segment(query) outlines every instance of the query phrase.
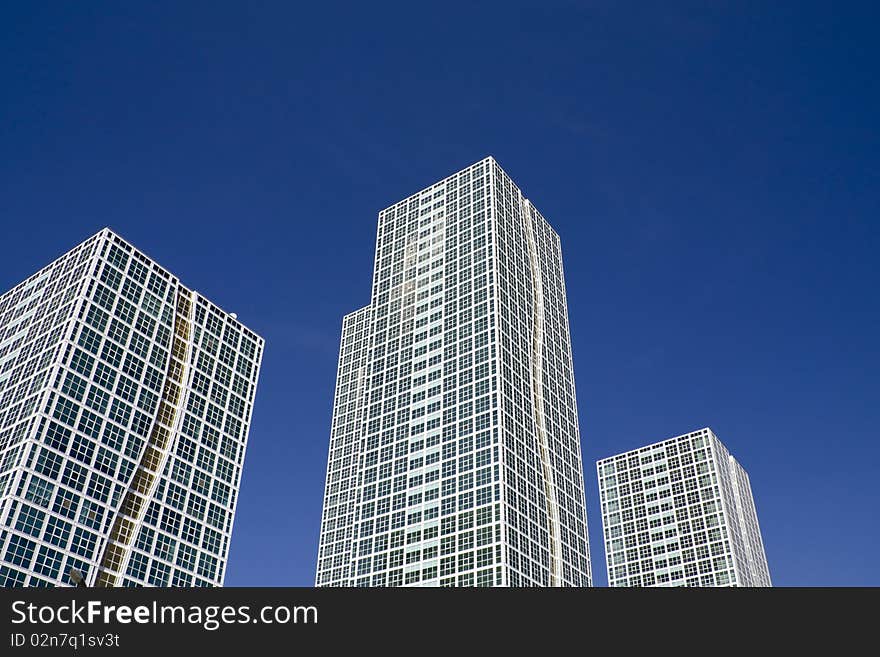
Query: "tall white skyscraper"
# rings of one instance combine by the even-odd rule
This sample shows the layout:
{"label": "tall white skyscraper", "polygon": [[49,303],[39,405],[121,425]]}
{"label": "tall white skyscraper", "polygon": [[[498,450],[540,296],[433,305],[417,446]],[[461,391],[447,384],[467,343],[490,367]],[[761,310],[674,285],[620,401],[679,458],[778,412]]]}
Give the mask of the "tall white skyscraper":
{"label": "tall white skyscraper", "polygon": [[748,475],[708,427],[602,460],[597,463],[609,586],[736,586],[757,587],[772,586]]}
{"label": "tall white skyscraper", "polygon": [[371,304],[344,318],[334,406],[316,580],[317,586],[590,586],[591,576],[581,454],[560,238],[491,156],[487,158],[379,212]]}
{"label": "tall white skyscraper", "polygon": [[261,338],[199,294],[185,288],[177,278],[108,229],[104,229],[0,297],[0,586],[50,586],[71,584],[70,569],[80,570],[89,586],[217,586],[223,583],[241,472],[264,343]]}

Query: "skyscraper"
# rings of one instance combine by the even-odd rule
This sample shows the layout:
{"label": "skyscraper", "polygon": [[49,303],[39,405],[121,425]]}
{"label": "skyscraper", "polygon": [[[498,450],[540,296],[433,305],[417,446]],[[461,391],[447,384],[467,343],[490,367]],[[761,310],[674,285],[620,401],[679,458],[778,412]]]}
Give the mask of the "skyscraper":
{"label": "skyscraper", "polygon": [[559,236],[491,156],[379,212],[371,304],[344,317],[335,396],[316,579],[317,586],[590,586],[591,577],[580,445],[566,299]]}
{"label": "skyscraper", "polygon": [[709,427],[602,460],[597,462],[609,586],[772,586],[748,475]]}
{"label": "skyscraper", "polygon": [[264,342],[261,338],[198,293],[185,288],[178,279],[111,231],[105,228],[0,297],[0,586],[49,586],[70,584],[70,569],[80,570],[89,586],[217,586],[223,583],[241,473]]}

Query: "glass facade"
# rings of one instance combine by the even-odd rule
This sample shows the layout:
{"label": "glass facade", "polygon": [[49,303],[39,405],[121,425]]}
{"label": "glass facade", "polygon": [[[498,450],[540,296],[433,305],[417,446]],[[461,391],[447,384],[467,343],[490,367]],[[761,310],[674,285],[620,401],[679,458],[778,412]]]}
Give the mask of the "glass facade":
{"label": "glass facade", "polygon": [[581,456],[565,290],[559,237],[491,156],[385,209],[379,215],[371,305],[344,317],[316,577],[317,586],[589,586],[591,582]]}
{"label": "glass facade", "polygon": [[710,429],[706,428],[597,462],[609,586],[772,586],[748,476]]}
{"label": "glass facade", "polygon": [[70,584],[70,569],[77,568],[91,586],[222,586],[252,408],[264,340],[199,294],[186,289],[178,279],[106,228],[0,297],[0,586],[50,586]]}

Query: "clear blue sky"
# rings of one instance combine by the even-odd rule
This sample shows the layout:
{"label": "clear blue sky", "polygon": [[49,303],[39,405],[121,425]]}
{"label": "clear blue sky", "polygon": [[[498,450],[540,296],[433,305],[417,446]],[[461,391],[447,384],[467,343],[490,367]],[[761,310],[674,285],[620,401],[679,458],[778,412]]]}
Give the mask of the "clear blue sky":
{"label": "clear blue sky", "polygon": [[777,585],[880,585],[877,470],[880,453],[877,251],[880,246],[877,12],[870,3],[756,2],[575,2],[490,3],[174,2],[5,3],[0,12],[0,289],[7,289],[103,226],[110,226],[267,339],[228,570],[228,585],[311,585],[313,581],[341,316],[368,303],[377,210],[491,153],[561,234],[565,259],[595,583],[606,584],[594,460],[709,425],[750,473],[773,580]]}

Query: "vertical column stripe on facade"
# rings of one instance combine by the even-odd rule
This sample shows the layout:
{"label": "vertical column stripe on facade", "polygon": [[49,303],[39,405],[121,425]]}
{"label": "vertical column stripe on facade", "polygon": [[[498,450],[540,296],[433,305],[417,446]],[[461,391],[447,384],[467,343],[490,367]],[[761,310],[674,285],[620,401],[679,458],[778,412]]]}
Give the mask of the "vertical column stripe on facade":
{"label": "vertical column stripe on facade", "polygon": [[179,428],[180,416],[179,407],[188,367],[188,344],[191,340],[193,303],[187,290],[177,289],[172,348],[158,409],[148,441],[144,448],[135,476],[124,497],[121,509],[114,524],[113,531],[101,562],[101,572],[98,582],[98,586],[111,587],[116,585],[122,573],[127,569],[132,552],[129,548],[137,532],[141,529],[149,500],[154,497],[160,474],[165,468],[173,446],[172,437]]}
{"label": "vertical column stripe on facade", "polygon": [[562,561],[559,522],[559,514],[549,441],[545,425],[544,376],[544,334],[545,316],[544,312],[543,275],[536,244],[536,219],[533,215],[531,205],[527,200],[523,200],[523,215],[531,272],[533,301],[531,372],[535,433],[543,478],[547,511],[550,563],[549,573],[551,586],[557,585],[561,580]]}

